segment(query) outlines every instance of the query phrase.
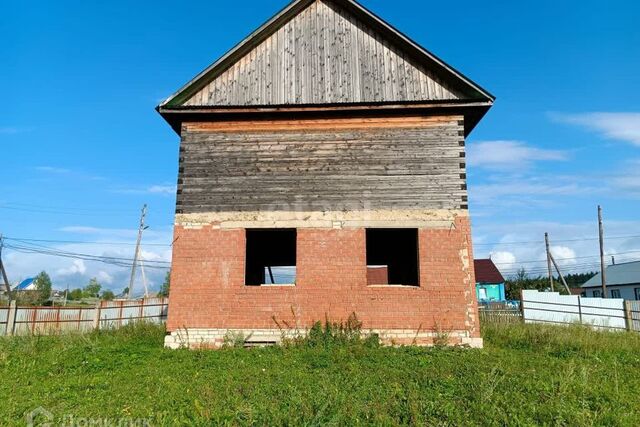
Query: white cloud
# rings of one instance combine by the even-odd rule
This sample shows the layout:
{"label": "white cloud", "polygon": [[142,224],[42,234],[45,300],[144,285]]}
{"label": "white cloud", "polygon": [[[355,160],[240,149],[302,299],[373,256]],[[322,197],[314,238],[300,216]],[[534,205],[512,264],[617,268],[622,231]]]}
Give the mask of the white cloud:
{"label": "white cloud", "polygon": [[612,113],[614,112],[593,112],[591,113],[571,114],[551,113],[551,118],[556,121],[579,126],[595,131],[610,139],[614,139],[629,142],[640,147],[640,112]]}
{"label": "white cloud", "polygon": [[148,188],[148,192],[154,194],[166,194],[173,195],[175,194],[177,189],[175,185],[155,185]]}
{"label": "white cloud", "polygon": [[[3,255],[9,279],[13,283],[27,277],[32,277],[42,270],[50,272],[55,289],[84,287],[92,277],[96,277],[103,287],[118,293],[128,286],[131,269],[129,265],[114,265],[96,261],[64,258],[38,253],[25,253],[6,248]],[[97,242],[82,244],[78,243],[48,244],[47,247],[61,251],[95,255],[101,257],[107,257],[129,259],[133,259],[136,230],[98,228],[96,227],[72,226],[64,228],[70,231],[79,232],[89,240],[93,240]],[[170,246],[172,239],[172,230],[168,227],[163,229],[144,231],[142,255],[146,261],[171,261],[172,250]],[[147,262],[144,267],[150,290],[158,289],[164,278],[166,268],[152,268],[168,264]],[[141,293],[143,289],[140,269],[137,270],[135,289],[136,294]],[[125,244],[110,244],[121,240]],[[109,244],[100,244],[101,239]]]}
{"label": "white cloud", "polygon": [[177,189],[176,185],[153,185],[146,187],[120,188],[111,191],[120,194],[148,194],[170,196],[175,195]]}
{"label": "white cloud", "polygon": [[[544,233],[548,231],[551,242],[551,251],[565,274],[599,270],[599,247],[597,237],[597,222],[593,221],[567,223],[535,221],[511,222],[486,222],[476,221],[473,227],[474,253],[477,258],[491,257],[505,277],[513,276],[519,267],[524,267],[531,276],[547,276],[547,271]],[[634,230],[640,230],[640,221],[606,221],[605,246],[606,261],[610,264],[610,256],[615,255],[617,262],[640,260],[640,237],[616,237],[639,235]]]}
{"label": "white cloud", "polygon": [[640,174],[633,175],[623,175],[615,177],[611,180],[612,185],[618,188],[622,191],[635,194],[640,194]]}
{"label": "white cloud", "polygon": [[97,274],[96,277],[99,282],[109,284],[113,283],[113,276],[105,271],[100,270]]}
{"label": "white cloud", "polygon": [[4,126],[6,127],[0,127],[0,134],[7,134],[5,135],[13,134],[17,134],[31,131],[33,129],[29,128],[23,128],[8,126]]}
{"label": "white cloud", "polygon": [[524,142],[515,140],[495,140],[493,141],[481,141],[469,144],[467,150],[467,159],[469,167],[475,167],[501,170],[506,169],[515,170],[529,167],[534,161],[560,161],[567,160],[568,156],[567,152],[558,150],[547,150],[534,147]]}
{"label": "white cloud", "polygon": [[572,248],[565,246],[551,246],[550,251],[556,261],[560,265],[568,265],[577,264],[576,253]]}
{"label": "white cloud", "polygon": [[83,274],[87,271],[84,261],[80,259],[74,259],[69,267],[61,268],[56,271],[57,275],[62,276],[68,276],[76,274]]}
{"label": "white cloud", "polygon": [[49,166],[39,166],[34,168],[36,169],[36,170],[41,172],[45,172],[59,174],[70,174],[71,170],[64,168],[55,167]]}
{"label": "white cloud", "polygon": [[506,251],[496,251],[490,253],[490,257],[499,269],[513,269],[516,265],[516,257],[513,253]]}
{"label": "white cloud", "polygon": [[616,194],[634,197],[640,197],[640,159],[636,159],[628,162],[627,167],[623,169],[622,173],[617,174],[609,178],[609,183],[611,187],[615,189]]}
{"label": "white cloud", "polygon": [[37,171],[46,174],[51,174],[64,176],[69,178],[96,181],[104,180],[104,177],[89,174],[79,171],[75,171],[67,168],[45,165],[47,166],[38,166],[33,169]]}
{"label": "white cloud", "polygon": [[526,207],[533,208],[543,206],[553,206],[557,197],[567,196],[592,195],[608,191],[603,185],[592,182],[589,177],[571,176],[572,175],[525,176],[517,174],[501,174],[496,177],[490,177],[488,182],[479,184],[469,183],[469,198],[472,203],[484,206],[490,205],[496,209],[507,207]]}
{"label": "white cloud", "polygon": [[81,234],[109,234],[114,233],[121,234],[122,231],[126,231],[128,233],[134,232],[134,230],[118,230],[102,228],[87,226],[66,226],[59,229],[59,231]]}

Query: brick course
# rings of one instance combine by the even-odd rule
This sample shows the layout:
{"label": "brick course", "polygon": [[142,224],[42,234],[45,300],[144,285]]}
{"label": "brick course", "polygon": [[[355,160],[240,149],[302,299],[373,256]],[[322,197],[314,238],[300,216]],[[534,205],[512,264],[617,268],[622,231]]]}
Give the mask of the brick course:
{"label": "brick course", "polygon": [[198,332],[188,344],[196,345],[198,341],[214,346],[221,344],[221,331],[231,330],[279,332],[275,321],[301,330],[310,327],[315,321],[327,318],[335,321],[346,320],[351,313],[356,313],[364,328],[379,331],[386,342],[400,344],[430,344],[435,336],[442,333],[449,334],[451,344],[466,343],[479,344],[479,328],[475,296],[469,218],[460,215],[450,228],[419,228],[419,253],[420,287],[367,286],[367,276],[364,228],[321,229],[317,228],[299,228],[297,232],[297,277],[295,286],[274,286],[250,287],[244,285],[245,229],[219,229],[215,224],[195,227],[176,225],[167,329],[173,335],[167,338],[167,345],[174,347],[179,331],[213,331],[209,334]]}

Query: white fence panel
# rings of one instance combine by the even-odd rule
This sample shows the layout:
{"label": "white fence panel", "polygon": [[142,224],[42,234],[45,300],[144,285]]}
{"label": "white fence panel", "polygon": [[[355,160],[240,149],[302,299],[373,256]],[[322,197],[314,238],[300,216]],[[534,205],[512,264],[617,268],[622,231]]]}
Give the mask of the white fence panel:
{"label": "white fence panel", "polygon": [[583,323],[601,327],[617,329],[626,329],[626,324],[623,299],[582,298],[580,298],[582,306],[583,318]]}
{"label": "white fence panel", "polygon": [[542,322],[547,323],[569,324],[573,323],[580,324],[587,324],[601,328],[623,330],[627,328],[625,317],[624,300],[620,299],[587,298],[571,295],[561,295],[556,292],[540,292],[536,290],[522,290],[522,308],[524,321],[530,323]]}
{"label": "white fence panel", "polygon": [[9,307],[0,307],[0,335],[6,335],[6,331],[8,319]]}

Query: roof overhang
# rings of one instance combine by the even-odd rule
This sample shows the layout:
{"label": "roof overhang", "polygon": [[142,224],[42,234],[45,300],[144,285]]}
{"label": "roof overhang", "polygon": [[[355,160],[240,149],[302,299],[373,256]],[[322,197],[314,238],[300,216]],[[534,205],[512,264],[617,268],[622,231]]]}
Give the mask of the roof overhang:
{"label": "roof overhang", "polygon": [[430,115],[460,115],[464,116],[465,137],[470,133],[493,105],[493,101],[479,101],[448,100],[444,101],[414,102],[406,103],[328,104],[314,105],[242,106],[190,107],[185,106],[165,107],[159,105],[156,109],[171,126],[180,135],[182,123],[190,122],[241,120],[272,120],[280,118],[327,118],[348,116],[353,117],[366,116],[370,117]]}

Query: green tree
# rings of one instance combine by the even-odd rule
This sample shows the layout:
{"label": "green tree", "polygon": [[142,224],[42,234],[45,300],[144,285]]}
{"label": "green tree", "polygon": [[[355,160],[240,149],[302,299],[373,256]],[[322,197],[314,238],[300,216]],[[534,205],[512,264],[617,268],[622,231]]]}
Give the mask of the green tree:
{"label": "green tree", "polygon": [[68,297],[69,300],[81,300],[83,296],[83,292],[82,289],[77,288],[69,292]]}
{"label": "green tree", "polygon": [[52,283],[50,278],[48,274],[44,271],[43,271],[37,275],[35,279],[35,284],[37,295],[37,304],[42,305],[48,301],[51,295],[52,289]]}
{"label": "green tree", "polygon": [[515,275],[505,281],[507,299],[516,300],[520,300],[521,289],[535,289],[540,291],[544,291],[549,287],[548,278],[540,276],[534,277],[530,277],[524,268],[520,268]]}
{"label": "green tree", "polygon": [[103,300],[110,301],[114,299],[115,297],[114,293],[110,290],[104,290],[101,295],[101,297]]}
{"label": "green tree", "polygon": [[[517,273],[505,281],[507,298],[514,300],[520,300],[520,291],[523,289],[533,289],[541,291],[550,291],[550,285],[548,276],[544,276],[530,277],[524,268],[520,268]],[[566,274],[565,279],[569,288],[578,288],[597,273],[592,272],[586,273]],[[567,292],[558,276],[554,276],[554,290],[561,294],[566,294]]]}
{"label": "green tree", "polygon": [[170,271],[167,271],[164,281],[162,285],[158,294],[159,296],[163,297],[167,297],[169,296],[170,286]]}
{"label": "green tree", "polygon": [[83,290],[86,297],[99,297],[99,294],[101,289],[101,285],[97,280],[96,278],[92,278],[89,282],[84,288]]}

